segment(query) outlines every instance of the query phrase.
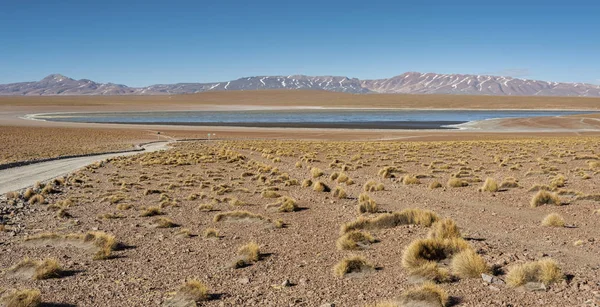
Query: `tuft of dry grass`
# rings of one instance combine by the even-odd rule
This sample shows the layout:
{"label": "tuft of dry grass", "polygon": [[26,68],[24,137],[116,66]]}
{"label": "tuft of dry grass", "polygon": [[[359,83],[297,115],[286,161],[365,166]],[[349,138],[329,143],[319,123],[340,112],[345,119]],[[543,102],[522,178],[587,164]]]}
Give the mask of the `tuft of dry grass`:
{"label": "tuft of dry grass", "polygon": [[203,234],[205,238],[220,238],[219,234],[219,230],[215,228],[208,228],[204,230]]}
{"label": "tuft of dry grass", "polygon": [[368,180],[363,187],[363,191],[368,192],[383,191],[385,188],[383,184],[373,180]]}
{"label": "tuft of dry grass", "polygon": [[213,219],[214,222],[227,221],[239,221],[243,220],[254,221],[263,221],[267,219],[264,216],[257,214],[252,213],[248,211],[236,210],[237,211],[232,211],[216,214]]}
{"label": "tuft of dry grass", "polygon": [[371,244],[376,242],[376,240],[371,234],[367,232],[357,231],[351,231],[341,236],[336,242],[336,245],[339,250],[352,250],[363,249],[367,247]]}
{"label": "tuft of dry grass", "polygon": [[156,218],[153,222],[153,225],[157,228],[171,228],[179,226],[175,223],[174,223],[172,219],[165,217],[158,217],[160,218]]}
{"label": "tuft of dry grass", "polygon": [[433,306],[437,306],[442,307],[447,306],[449,300],[449,296],[445,290],[436,285],[432,283],[425,283],[425,284],[410,289],[404,292],[401,296],[399,300],[399,306]]}
{"label": "tuft of dry grass", "polygon": [[468,182],[459,178],[450,178],[447,183],[448,186],[453,188],[464,187],[468,186],[469,184]]}
{"label": "tuft of dry grass", "polygon": [[241,268],[251,264],[260,260],[260,252],[258,244],[251,242],[243,246],[238,249],[238,257],[231,266],[234,268]]}
{"label": "tuft of dry grass", "polygon": [[499,186],[496,180],[492,178],[488,177],[485,181],[483,185],[479,190],[485,192],[496,192],[499,190]]}
{"label": "tuft of dry grass", "polygon": [[40,204],[44,204],[45,202],[45,198],[40,194],[36,194],[29,199],[28,203],[29,205]]}
{"label": "tuft of dry grass", "polygon": [[317,192],[330,192],[331,190],[326,184],[320,181],[315,181],[313,185],[313,190]]}
{"label": "tuft of dry grass", "polygon": [[559,214],[555,213],[552,213],[548,215],[542,220],[542,226],[551,227],[563,227],[565,226],[565,222],[564,220]]}
{"label": "tuft of dry grass", "polygon": [[416,176],[412,175],[406,175],[402,177],[402,183],[405,185],[421,184],[421,182]]}
{"label": "tuft of dry grass", "polygon": [[441,239],[462,238],[461,233],[457,225],[452,219],[447,218],[442,220],[437,221],[431,225],[431,228],[428,234],[428,238],[437,239]]}
{"label": "tuft of dry grass", "polygon": [[84,243],[91,243],[99,249],[94,256],[94,260],[101,260],[110,258],[113,250],[115,250],[118,245],[116,238],[112,235],[99,231],[90,231],[80,237]]}
{"label": "tuft of dry grass", "polygon": [[313,167],[310,172],[312,177],[315,178],[317,178],[323,176],[324,173],[323,172],[321,169],[314,167]]}
{"label": "tuft of dry grass", "polygon": [[360,214],[369,212],[370,213],[376,213],[378,208],[376,203],[369,195],[365,193],[361,193],[359,196],[358,205],[358,211]]}
{"label": "tuft of dry grass", "polygon": [[281,204],[278,209],[279,212],[293,212],[298,210],[299,209],[297,205],[296,200],[290,197],[285,196],[281,198],[280,202]]}
{"label": "tuft of dry grass", "polygon": [[509,269],[506,277],[506,281],[509,286],[514,287],[521,286],[529,282],[539,282],[547,285],[563,280],[564,276],[558,264],[552,259],[543,259],[541,260],[515,265]]}
{"label": "tuft of dry grass", "polygon": [[406,209],[399,212],[381,214],[372,218],[359,217],[356,221],[346,223],[341,226],[341,234],[354,230],[369,229],[378,229],[391,228],[403,225],[408,225],[413,224],[428,227],[441,218],[433,211],[415,208],[413,209]]}
{"label": "tuft of dry grass", "polygon": [[31,259],[29,258],[25,258],[18,263],[9,268],[8,272],[16,274],[21,274],[23,273],[29,275],[31,272],[31,277],[37,280],[41,280],[53,278],[57,278],[61,276],[62,271],[61,267],[59,263],[56,259],[45,259],[40,261]]}
{"label": "tuft of dry grass", "polygon": [[213,204],[209,203],[203,203],[198,206],[198,210],[208,212],[213,210]]}
{"label": "tuft of dry grass", "polygon": [[308,179],[304,179],[306,180],[303,180],[301,186],[305,188],[310,187],[311,187],[313,183],[312,180]]}
{"label": "tuft of dry grass", "polygon": [[419,239],[414,241],[406,247],[403,253],[402,266],[410,271],[414,271],[420,268],[421,266],[442,261],[448,259],[452,259],[453,256],[463,251],[471,248],[465,240],[459,238],[445,239]]}
{"label": "tuft of dry grass", "polygon": [[160,208],[161,207],[152,206],[154,207],[149,207],[144,209],[140,215],[142,217],[149,217],[153,216],[162,215],[163,214]]}
{"label": "tuft of dry grass", "polygon": [[339,277],[343,277],[349,274],[357,274],[370,272],[374,270],[374,266],[363,257],[361,256],[354,255],[349,257],[345,258],[336,264],[333,269],[334,275]]}
{"label": "tuft of dry grass", "polygon": [[511,188],[515,188],[519,187],[519,185],[516,179],[512,178],[505,178],[504,181],[502,181],[499,188],[504,189]]}
{"label": "tuft of dry grass", "polygon": [[189,280],[182,285],[177,292],[177,295],[181,296],[187,299],[197,302],[208,300],[210,296],[208,292],[209,290],[207,286],[203,283],[197,280],[193,279]]}
{"label": "tuft of dry grass", "polygon": [[455,275],[462,278],[480,278],[482,273],[488,273],[490,269],[486,262],[485,262],[481,256],[471,249],[466,249],[453,256],[451,264],[452,270]]}
{"label": "tuft of dry grass", "polygon": [[441,183],[437,181],[433,181],[429,186],[429,189],[434,189],[441,188],[443,187]]}
{"label": "tuft of dry grass", "polygon": [[550,204],[555,205],[561,205],[561,203],[560,198],[555,194],[557,193],[553,193],[543,190],[539,190],[533,197],[530,202],[530,206],[533,207],[538,207],[538,206]]}
{"label": "tuft of dry grass", "polygon": [[14,290],[3,295],[0,299],[1,306],[8,307],[35,307],[40,306],[41,302],[41,292],[36,289],[24,289],[22,290]]}
{"label": "tuft of dry grass", "polygon": [[278,198],[282,196],[278,193],[274,191],[270,190],[266,190],[261,193],[261,197],[266,198]]}
{"label": "tuft of dry grass", "polygon": [[342,188],[338,186],[332,192],[333,197],[341,199],[347,198],[348,196],[345,190]]}

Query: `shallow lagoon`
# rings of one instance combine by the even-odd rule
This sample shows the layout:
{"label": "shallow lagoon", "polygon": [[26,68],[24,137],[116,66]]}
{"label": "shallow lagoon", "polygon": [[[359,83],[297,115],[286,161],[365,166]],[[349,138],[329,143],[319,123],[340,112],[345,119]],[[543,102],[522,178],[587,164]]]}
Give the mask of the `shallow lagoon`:
{"label": "shallow lagoon", "polygon": [[333,128],[392,129],[451,129],[453,125],[474,121],[498,118],[521,118],[545,116],[559,116],[577,114],[590,113],[590,111],[570,111],[510,110],[417,110],[383,109],[297,109],[293,110],[263,110],[241,111],[188,111],[132,112],[59,113],[37,115],[32,118],[44,120],[68,122],[103,123],[180,125],[215,126],[286,127]]}

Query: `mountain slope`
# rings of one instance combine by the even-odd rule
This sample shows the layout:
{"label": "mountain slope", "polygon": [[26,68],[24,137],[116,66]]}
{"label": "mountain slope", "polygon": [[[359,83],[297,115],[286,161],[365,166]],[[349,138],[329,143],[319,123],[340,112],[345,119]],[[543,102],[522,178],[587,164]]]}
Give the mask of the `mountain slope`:
{"label": "mountain slope", "polygon": [[490,95],[555,96],[567,96],[600,97],[600,86],[596,85],[579,83],[561,83],[521,79],[509,77],[480,75],[445,74],[408,72],[388,79],[362,80],[340,76],[307,76],[301,75],[279,76],[259,76],[242,78],[230,81],[209,83],[193,83],[159,84],[141,88],[135,88],[117,84],[107,83],[98,83],[87,79],[75,80],[59,74],[53,74],[39,81],[0,85],[0,95],[155,95],[196,93],[210,91],[277,89],[310,90],[320,90],[358,94],[371,93],[435,94]]}

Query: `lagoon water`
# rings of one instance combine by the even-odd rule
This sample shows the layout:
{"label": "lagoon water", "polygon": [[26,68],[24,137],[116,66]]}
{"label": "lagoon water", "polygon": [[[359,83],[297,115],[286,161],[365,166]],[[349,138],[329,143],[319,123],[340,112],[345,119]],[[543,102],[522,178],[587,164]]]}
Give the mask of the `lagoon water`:
{"label": "lagoon water", "polygon": [[295,109],[293,110],[263,110],[241,111],[185,111],[151,112],[60,113],[35,115],[35,119],[70,122],[144,124],[218,126],[284,127],[338,128],[391,129],[449,129],[454,125],[469,122],[497,118],[517,118],[547,116],[558,116],[575,114],[590,113],[589,111],[488,110],[416,110],[382,109]]}

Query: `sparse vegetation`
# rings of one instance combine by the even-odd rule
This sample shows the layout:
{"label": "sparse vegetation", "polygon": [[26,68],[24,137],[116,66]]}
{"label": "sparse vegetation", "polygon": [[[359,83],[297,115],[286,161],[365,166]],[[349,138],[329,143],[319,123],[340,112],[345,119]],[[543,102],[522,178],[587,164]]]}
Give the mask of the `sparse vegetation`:
{"label": "sparse vegetation", "polygon": [[23,290],[16,290],[10,291],[5,294],[0,298],[0,302],[2,306],[9,307],[35,307],[40,306],[41,302],[41,292],[36,289],[25,289]]}
{"label": "sparse vegetation", "polygon": [[370,272],[374,270],[374,266],[363,257],[354,255],[340,261],[339,263],[334,266],[333,270],[335,275],[339,277],[343,277],[349,274],[361,274]]}
{"label": "sparse vegetation", "polygon": [[529,282],[539,282],[548,285],[562,280],[564,276],[558,264],[553,259],[544,259],[542,260],[515,265],[510,268],[507,274],[506,279],[507,284],[512,287],[516,287],[521,286]]}
{"label": "sparse vegetation", "polygon": [[531,200],[530,202],[530,206],[533,207],[537,207],[543,205],[560,205],[561,203],[560,198],[554,193],[549,192],[544,190],[539,190],[534,196]]}
{"label": "sparse vegetation", "polygon": [[558,214],[556,213],[552,213],[548,215],[542,220],[542,225],[548,227],[565,227],[565,223],[564,219]]}

